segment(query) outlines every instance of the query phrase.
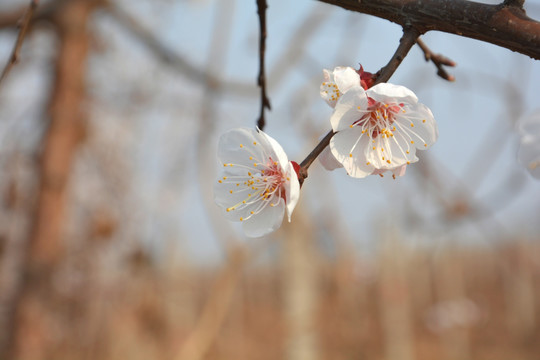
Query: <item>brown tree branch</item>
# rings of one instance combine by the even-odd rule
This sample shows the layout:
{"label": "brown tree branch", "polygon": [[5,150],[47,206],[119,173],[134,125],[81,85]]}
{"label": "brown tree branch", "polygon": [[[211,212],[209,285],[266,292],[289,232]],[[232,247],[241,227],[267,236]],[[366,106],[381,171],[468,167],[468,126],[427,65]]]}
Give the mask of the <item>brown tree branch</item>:
{"label": "brown tree branch", "polygon": [[490,5],[464,0],[354,0],[318,0],[350,10],[383,18],[405,27],[411,26],[417,29],[421,34],[433,30],[450,33],[491,43],[529,56],[535,59],[540,60],[540,23],[528,17],[520,5],[523,1],[506,1],[498,5]]}
{"label": "brown tree branch", "polygon": [[[398,47],[389,62],[375,74],[375,80],[374,85],[388,81],[394,73],[417,40],[420,33],[415,28],[409,27],[404,29],[404,33],[401,39]],[[299,175],[299,179],[301,186],[308,175],[308,170],[313,162],[328,145],[335,132],[331,129],[309,155],[304,159],[300,165]]]}
{"label": "brown tree branch", "polygon": [[265,46],[267,34],[266,29],[266,14],[267,4],[266,0],[257,0],[257,5],[259,22],[260,26],[259,49],[259,67],[258,84],[261,90],[261,101],[260,114],[257,123],[258,128],[262,130],[264,129],[265,123],[264,113],[266,108],[270,110],[271,108],[270,102],[266,94],[265,60]]}
{"label": "brown tree branch", "polygon": [[420,35],[420,33],[416,28],[412,27],[408,27],[403,30],[404,32],[399,45],[394,54],[386,66],[384,67],[375,74],[375,81],[374,85],[384,82],[387,82],[397,69],[403,60],[417,40]]}
{"label": "brown tree branch", "polygon": [[20,26],[20,30],[16,42],[12,51],[11,55],[0,76],[0,83],[4,80],[9,72],[12,68],[17,62],[19,58],[19,53],[23,43],[25,36],[30,25],[31,20],[36,8],[38,7],[39,0],[31,0],[29,5],[26,10],[21,21]]}
{"label": "brown tree branch", "polygon": [[424,53],[425,60],[430,61],[436,66],[437,70],[437,75],[442,78],[448,81],[455,81],[455,77],[447,72],[446,71],[443,66],[455,67],[456,63],[450,59],[440,54],[434,54],[424,42],[418,37],[417,43]]}

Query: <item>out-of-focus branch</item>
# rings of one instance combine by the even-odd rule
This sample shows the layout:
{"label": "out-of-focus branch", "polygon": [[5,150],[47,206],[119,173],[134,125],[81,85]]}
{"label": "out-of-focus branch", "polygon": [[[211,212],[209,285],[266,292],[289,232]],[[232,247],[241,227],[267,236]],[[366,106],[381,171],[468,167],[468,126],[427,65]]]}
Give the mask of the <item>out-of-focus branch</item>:
{"label": "out-of-focus branch", "polygon": [[[414,28],[410,27],[404,29],[404,33],[400,41],[400,43],[394,54],[388,63],[375,74],[375,80],[374,85],[388,81],[399,66],[412,47],[416,42],[420,33]],[[309,155],[300,163],[299,179],[301,186],[308,175],[308,169],[313,162],[329,144],[331,139],[334,134],[333,130],[330,130]]]}
{"label": "out-of-focus branch", "polygon": [[31,0],[29,5],[25,12],[20,24],[20,30],[15,44],[10,57],[2,72],[0,76],[0,83],[3,81],[11,69],[17,62],[19,57],[19,53],[23,43],[25,36],[30,25],[31,20],[36,8],[38,7],[39,0]]}
{"label": "out-of-focus branch", "polygon": [[109,13],[113,16],[115,20],[146,47],[147,47],[154,56],[187,78],[195,82],[207,84],[212,88],[220,92],[250,97],[254,97],[254,86],[250,84],[237,82],[228,82],[221,79],[204,71],[177,54],[152,33],[139,24],[139,22],[124,11],[119,7],[109,3],[107,8]]}
{"label": "out-of-focus branch", "polygon": [[247,252],[241,247],[232,250],[230,256],[229,260],[225,267],[219,275],[214,288],[207,301],[199,320],[191,333],[184,343],[178,354],[175,358],[178,360],[196,360],[203,359],[217,336],[220,329],[231,307],[237,285],[240,279],[244,265],[247,259]]}
{"label": "out-of-focus branch", "polygon": [[425,60],[430,61],[436,66],[437,70],[437,75],[442,78],[448,81],[455,81],[455,77],[446,72],[443,66],[455,67],[456,63],[452,60],[440,54],[434,54],[420,38],[418,38],[417,43],[424,53]]}
{"label": "out-of-focus branch", "polygon": [[487,42],[527,55],[535,59],[540,59],[540,23],[528,17],[522,7],[523,0],[506,1],[498,5],[490,5],[464,0],[411,0],[405,2],[401,0],[318,0],[350,10],[383,18],[406,27],[410,26],[415,28],[422,34],[431,30],[446,32]]}
{"label": "out-of-focus branch", "polygon": [[265,48],[267,32],[266,31],[266,14],[267,4],[266,0],[257,0],[258,15],[260,27],[259,50],[259,66],[258,85],[261,91],[261,102],[260,113],[257,125],[259,129],[263,130],[265,125],[265,118],[264,116],[265,108],[269,110],[271,109],[271,105],[266,93],[265,59]]}
{"label": "out-of-focus branch", "polygon": [[[64,5],[68,0],[55,0],[43,3],[39,3],[39,0],[35,2],[40,5],[35,9],[30,22],[32,24],[38,21],[51,19],[52,15]],[[28,6],[25,6],[13,11],[0,14],[0,29],[11,28],[17,26],[18,22],[24,16],[28,9]]]}

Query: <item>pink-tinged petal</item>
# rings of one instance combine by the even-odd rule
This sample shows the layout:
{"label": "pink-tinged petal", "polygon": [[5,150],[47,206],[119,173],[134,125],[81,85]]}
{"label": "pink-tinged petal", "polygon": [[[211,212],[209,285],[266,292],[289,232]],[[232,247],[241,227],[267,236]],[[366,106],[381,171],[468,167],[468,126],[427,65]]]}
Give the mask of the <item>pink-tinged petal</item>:
{"label": "pink-tinged petal", "polygon": [[389,171],[392,172],[394,179],[397,175],[398,176],[400,177],[405,175],[407,165],[403,165],[398,167],[390,169],[375,169],[371,175],[382,175],[387,172]]}
{"label": "pink-tinged petal", "polygon": [[333,136],[330,142],[330,148],[337,161],[341,163],[349,175],[353,177],[360,178],[364,177],[372,173],[375,167],[367,161],[365,157],[365,150],[370,141],[367,135],[361,133],[361,128],[355,127],[347,131],[339,132]]}
{"label": "pink-tinged petal", "polygon": [[284,186],[286,194],[286,208],[289,222],[291,221],[291,217],[295,207],[298,202],[300,194],[300,185],[297,174],[294,168],[292,163],[289,162],[286,168],[287,181]]}
{"label": "pink-tinged petal", "polygon": [[281,226],[285,210],[285,202],[281,197],[275,206],[267,206],[258,214],[246,220],[242,221],[244,233],[249,237],[260,237],[268,234],[276,230]]}
{"label": "pink-tinged petal", "polygon": [[341,96],[330,119],[333,130],[337,132],[338,131],[347,130],[364,115],[368,105],[368,100],[366,96],[366,92],[359,86],[350,89],[348,92]]}
{"label": "pink-tinged petal", "polygon": [[400,177],[405,175],[406,171],[407,165],[403,165],[391,170],[394,176],[398,176]]}
{"label": "pink-tinged petal", "polygon": [[403,86],[386,83],[380,83],[370,88],[366,91],[368,96],[379,102],[386,103],[398,103],[416,104],[418,100],[415,94],[409,89]]}
{"label": "pink-tinged petal", "polygon": [[338,87],[339,91],[343,94],[345,93],[353,87],[360,86],[360,77],[354,69],[350,67],[336,67],[333,72],[334,81]]}
{"label": "pink-tinged petal", "polygon": [[331,148],[327,146],[321,153],[318,158],[320,162],[326,170],[331,171],[344,166],[335,158],[330,149]]}

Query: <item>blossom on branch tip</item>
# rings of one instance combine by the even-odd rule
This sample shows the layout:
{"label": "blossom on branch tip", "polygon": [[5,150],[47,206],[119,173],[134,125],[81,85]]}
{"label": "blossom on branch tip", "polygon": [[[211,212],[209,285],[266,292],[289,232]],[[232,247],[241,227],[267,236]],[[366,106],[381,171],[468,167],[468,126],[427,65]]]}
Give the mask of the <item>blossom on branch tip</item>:
{"label": "blossom on branch tip", "polygon": [[386,83],[382,83],[365,90],[360,86],[351,87],[345,94],[341,95],[335,106],[331,119],[331,124],[335,134],[330,141],[330,150],[338,162],[342,164],[349,175],[353,177],[361,178],[371,174],[378,174],[389,170],[398,175],[405,171],[402,167],[417,161],[416,150],[424,150],[434,144],[438,137],[438,130],[432,113],[426,106],[418,102],[416,95],[410,90],[405,87]]}
{"label": "blossom on branch tip", "polygon": [[333,108],[334,108],[339,98],[350,89],[356,86],[360,86],[360,76],[357,71],[350,67],[337,67],[330,73],[328,69],[323,69],[323,81],[320,87],[320,96]]}
{"label": "blossom on branch tip", "polygon": [[540,110],[532,114],[521,119],[518,123],[518,130],[521,136],[520,140],[520,144],[518,152],[518,160],[522,166],[524,166],[531,175],[537,179],[540,179]]}
{"label": "blossom on branch tip", "polygon": [[292,213],[299,199],[300,185],[294,162],[289,161],[282,147],[272,138],[260,130],[241,128],[236,128],[228,131],[221,136],[218,146],[218,157],[222,164],[224,172],[215,185],[214,194],[216,203],[225,210],[225,215],[229,220],[242,222],[245,234],[250,237],[260,237],[278,229],[281,225],[285,210],[290,222]]}

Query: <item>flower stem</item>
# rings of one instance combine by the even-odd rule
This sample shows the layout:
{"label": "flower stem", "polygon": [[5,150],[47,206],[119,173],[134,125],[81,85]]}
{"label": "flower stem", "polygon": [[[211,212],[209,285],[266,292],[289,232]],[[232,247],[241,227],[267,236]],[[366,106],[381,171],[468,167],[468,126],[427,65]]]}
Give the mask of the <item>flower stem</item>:
{"label": "flower stem", "polygon": [[394,54],[386,66],[384,67],[375,74],[376,79],[375,81],[375,85],[383,82],[387,82],[397,69],[409,51],[416,42],[418,38],[421,34],[416,28],[412,27],[407,27],[403,29],[403,35],[401,39],[400,38],[400,43]]}
{"label": "flower stem", "polygon": [[312,163],[328,145],[333,135],[335,134],[333,130],[330,130],[326,135],[300,164],[299,177],[300,184],[302,185],[304,180],[308,175],[308,169]]}

